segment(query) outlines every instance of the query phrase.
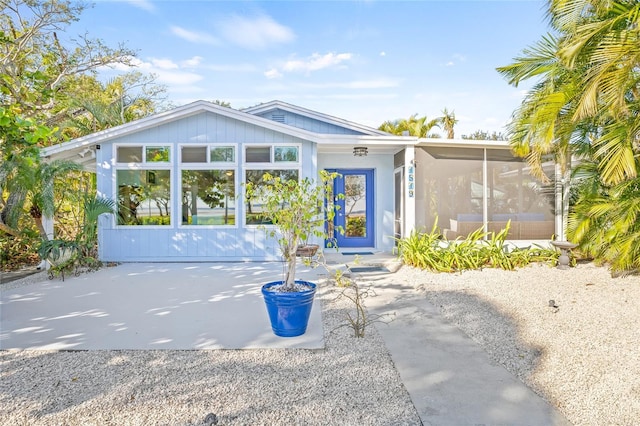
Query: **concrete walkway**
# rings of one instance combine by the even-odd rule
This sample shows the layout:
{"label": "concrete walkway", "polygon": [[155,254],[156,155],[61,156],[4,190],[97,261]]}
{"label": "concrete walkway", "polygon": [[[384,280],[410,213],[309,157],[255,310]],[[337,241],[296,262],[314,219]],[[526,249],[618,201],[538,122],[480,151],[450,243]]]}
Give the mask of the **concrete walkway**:
{"label": "concrete walkway", "polygon": [[[568,421],[553,407],[500,365],[493,362],[482,348],[459,329],[444,320],[434,306],[410,286],[394,283],[393,274],[374,273],[362,275],[362,279],[372,281],[376,296],[367,299],[367,305],[370,315],[381,315],[394,320],[375,325],[383,338],[403,382],[424,425],[570,425]],[[395,270],[393,260],[378,257],[371,260],[376,264],[386,264],[388,270]],[[361,262],[365,264],[370,261],[364,256]]]}

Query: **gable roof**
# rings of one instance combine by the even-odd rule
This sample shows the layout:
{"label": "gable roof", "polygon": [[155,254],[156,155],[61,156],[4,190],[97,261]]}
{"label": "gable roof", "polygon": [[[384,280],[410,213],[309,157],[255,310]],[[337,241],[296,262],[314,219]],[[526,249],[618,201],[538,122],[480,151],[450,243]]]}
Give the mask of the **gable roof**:
{"label": "gable roof", "polygon": [[320,121],[367,135],[387,135],[389,134],[380,130],[356,123],[326,114],[277,100],[274,100],[269,102],[242,109],[241,111],[251,114],[263,114],[267,112],[281,110],[289,112]]}
{"label": "gable roof", "polygon": [[[95,146],[126,135],[132,134],[204,112],[209,112],[299,138],[321,144],[351,145],[364,144],[376,145],[395,144],[412,144],[417,143],[417,138],[397,136],[393,135],[333,117],[278,101],[251,108],[247,111],[234,109],[222,106],[204,100],[200,100],[176,108],[78,138],[45,148],[41,152],[41,157],[48,159],[63,159],[75,161],[90,170],[95,170]],[[298,114],[302,113],[306,116],[344,126],[348,125],[360,132],[367,130],[365,135],[341,135],[316,133],[261,117],[255,114],[259,111],[265,111],[275,107],[284,108]]]}

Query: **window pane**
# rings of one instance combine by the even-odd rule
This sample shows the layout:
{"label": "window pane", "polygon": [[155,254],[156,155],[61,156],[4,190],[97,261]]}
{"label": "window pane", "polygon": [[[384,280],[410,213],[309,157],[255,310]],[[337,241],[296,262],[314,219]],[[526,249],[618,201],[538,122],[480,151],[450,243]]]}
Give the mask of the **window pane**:
{"label": "window pane", "polygon": [[235,225],[235,170],[182,170],[182,197],[181,216],[183,225]]}
{"label": "window pane", "polygon": [[171,205],[170,192],[170,170],[118,170],[116,176],[116,182],[118,190],[118,225],[170,225],[170,209]]}
{"label": "window pane", "polygon": [[147,146],[146,149],[146,162],[170,162],[170,148],[167,146]]}
{"label": "window pane", "polygon": [[206,145],[202,147],[182,147],[181,154],[182,163],[207,163],[206,150],[207,150]]}
{"label": "window pane", "polygon": [[259,162],[271,162],[270,153],[270,147],[246,147],[246,162],[252,163]]}
{"label": "window pane", "polygon": [[140,146],[129,147],[123,146],[119,146],[117,149],[117,163],[142,163],[142,147]]}
{"label": "window pane", "polygon": [[235,151],[234,147],[212,147],[210,154],[210,162],[235,162]]}
{"label": "window pane", "polygon": [[298,162],[298,147],[274,147],[274,162]]}
{"label": "window pane", "polygon": [[[246,170],[245,183],[253,183],[257,188],[256,192],[259,193],[261,186],[264,186],[263,181],[263,174],[268,173],[275,177],[279,177],[284,180],[299,180],[299,170],[295,169],[291,169],[287,170]],[[271,219],[263,215],[259,202],[248,200],[246,200],[246,224],[272,224]]]}
{"label": "window pane", "polygon": [[345,202],[345,212],[344,210],[346,228],[345,233],[345,237],[366,237],[367,200],[366,175],[362,174],[356,175],[349,174],[344,177]]}

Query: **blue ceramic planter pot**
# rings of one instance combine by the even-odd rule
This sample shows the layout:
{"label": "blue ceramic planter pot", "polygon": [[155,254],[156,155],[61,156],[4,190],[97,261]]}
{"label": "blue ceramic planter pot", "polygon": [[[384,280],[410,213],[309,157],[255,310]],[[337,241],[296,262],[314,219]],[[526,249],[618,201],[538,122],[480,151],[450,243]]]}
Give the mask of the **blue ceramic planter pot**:
{"label": "blue ceramic planter pot", "polygon": [[297,292],[285,292],[269,291],[271,287],[279,285],[284,281],[277,281],[268,283],[262,286],[262,291],[271,323],[272,329],[275,335],[283,337],[293,337],[305,334],[312,307],[313,300],[316,290],[316,284],[309,282],[296,279],[296,283],[308,286],[309,290]]}

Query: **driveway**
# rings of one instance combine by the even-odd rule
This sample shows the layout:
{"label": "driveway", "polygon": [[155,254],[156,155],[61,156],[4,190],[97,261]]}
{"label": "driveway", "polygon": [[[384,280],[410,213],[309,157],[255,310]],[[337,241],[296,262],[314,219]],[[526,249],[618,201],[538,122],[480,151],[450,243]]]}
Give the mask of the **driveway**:
{"label": "driveway", "polygon": [[[275,262],[255,263],[128,263],[61,280],[56,278],[25,286],[0,291],[0,349],[61,350],[175,349],[186,350],[209,349],[298,348],[324,348],[320,301],[316,297],[307,331],[303,336],[288,338],[276,337],[272,332],[260,290],[262,284],[281,279],[282,264]],[[298,279],[317,281],[323,269],[312,269],[299,265]]]}

